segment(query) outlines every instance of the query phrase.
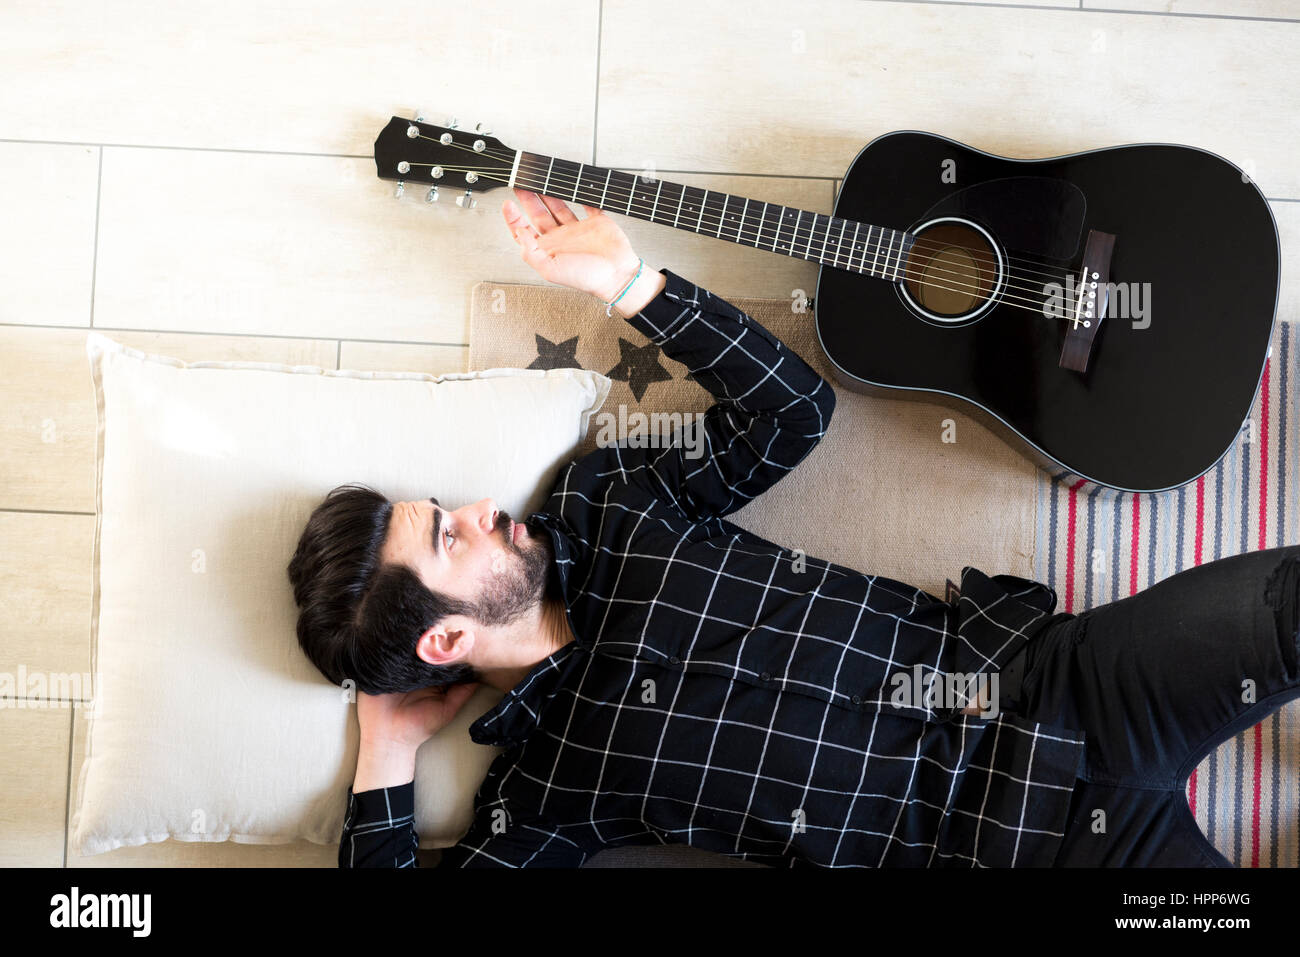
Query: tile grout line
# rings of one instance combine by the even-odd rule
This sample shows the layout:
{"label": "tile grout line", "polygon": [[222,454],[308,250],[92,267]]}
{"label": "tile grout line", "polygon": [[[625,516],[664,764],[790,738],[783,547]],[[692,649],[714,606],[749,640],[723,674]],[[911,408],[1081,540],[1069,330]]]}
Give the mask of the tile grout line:
{"label": "tile grout line", "polygon": [[[373,155],[338,154],[323,152],[283,151],[173,145],[110,143],[100,143],[88,141],[63,141],[17,138],[0,138],[0,143],[10,143],[22,145],[88,146],[101,148],[150,149],[203,152],[248,153],[273,156],[292,156],[373,160]],[[659,173],[667,173],[712,176],[739,176],[759,178],[805,180],[826,180],[840,178],[836,176],[789,173],[754,173],[721,170],[659,169]],[[617,171],[640,172],[630,167],[614,166]]]}
{"label": "tile grout line", "polygon": [[16,707],[7,704],[3,707],[9,710],[53,710],[56,704],[60,706],[66,705],[71,707],[80,704],[92,704],[93,698],[68,698],[58,697],[54,698],[46,697],[15,696],[7,695],[0,695],[0,701],[13,703],[24,702],[24,706]]}
{"label": "tile grout line", "polygon": [[0,143],[11,143],[41,145],[95,146],[105,148],[144,149],[174,150],[204,152],[223,152],[260,155],[318,157],[323,158],[341,158],[365,160],[374,160],[373,154],[344,154],[325,152],[274,150],[266,149],[262,150],[232,147],[215,147],[184,145],[128,143],[105,143],[86,141],[67,141],[0,137]]}
{"label": "tile grout line", "polygon": [[344,340],[340,339],[337,341],[336,360],[336,370],[341,370],[341,347]]}
{"label": "tile grout line", "polygon": [[[330,337],[244,332],[163,329],[146,327],[95,327],[96,331],[205,336],[229,338],[257,338],[261,339],[328,342]],[[344,337],[341,342],[359,342],[390,345],[406,345],[457,348],[468,348],[468,343],[416,340],[388,339],[376,339]],[[71,331],[87,331],[87,327],[42,323],[0,322],[0,328],[67,330]]]}
{"label": "tile grout line", "polygon": [[104,148],[100,146],[98,152],[96,201],[94,222],[92,256],[92,270],[90,294],[90,304],[89,327],[94,329],[94,312],[96,281],[100,210],[102,190],[102,167]]}
{"label": "tile grout line", "polygon": [[1081,10],[1085,12],[1140,16],[1157,16],[1192,19],[1244,20],[1248,21],[1292,23],[1300,22],[1300,18],[1288,17],[1266,17],[1211,13],[1193,13],[1159,10],[1136,10],[1083,6],[1083,0],[1079,0],[1079,8],[1061,4],[1026,4],[987,2],[978,2],[974,0],[959,0],[955,3],[950,0],[867,0],[867,2],[939,5],[950,8],[961,7],[988,7],[1019,10]]}
{"label": "tile grout line", "polygon": [[[1291,17],[1269,17],[1226,14],[1192,13],[1157,10],[1130,10],[1100,7],[1080,7],[1088,13],[1122,14],[1169,17],[1191,19],[1228,20],[1262,22],[1297,23],[1300,19]],[[917,2],[928,2],[928,0],[917,0]]]}
{"label": "tile grout line", "polygon": [[62,867],[67,868],[68,852],[68,833],[70,822],[70,805],[72,786],[71,782],[73,757],[73,746],[76,714],[76,706],[74,702],[70,710],[70,716],[68,740],[68,757],[67,786],[65,794],[65,823],[63,837],[63,858]]}
{"label": "tile grout line", "polygon": [[598,113],[599,91],[601,82],[600,75],[600,59],[603,29],[603,0],[598,0],[597,30],[595,84],[593,107],[593,133],[591,159],[592,165],[596,165],[598,129]]}
{"label": "tile grout line", "polygon": [[[182,151],[248,153],[279,156],[368,159],[373,160],[373,156],[287,151],[249,150],[229,148],[135,144],[113,144],[84,141],[62,141],[15,138],[0,138],[0,143],[11,143],[23,145],[48,145],[93,146],[101,149],[101,168],[103,148],[166,149]],[[660,173],[724,177],[742,177],[762,179],[816,180],[837,181],[843,176],[804,174],[665,168],[656,171]],[[954,3],[947,0],[864,0],[864,2],[927,3],[948,7],[961,6],[1007,6],[1012,9],[1028,9],[1020,5],[978,4],[965,0]],[[444,344],[402,340],[350,339],[346,341],[371,342],[409,342],[413,344]],[[15,326],[30,325],[43,328],[82,328],[75,326],[59,326],[0,322],[0,326]],[[1300,197],[1266,197],[1269,202],[1300,202]],[[614,170],[634,173],[642,171],[625,166],[612,166]],[[279,336],[260,334],[270,338],[318,338],[305,336]],[[1047,159],[1056,157],[1007,157],[1026,160]],[[1207,17],[1211,15],[1171,14],[1160,15]],[[1227,19],[1261,19],[1273,22],[1267,18],[1232,17]],[[1300,20],[1282,19],[1278,22],[1300,22]],[[137,331],[118,327],[118,331]],[[1108,12],[1124,13],[1129,11],[1117,10]],[[201,333],[219,335],[230,333]],[[1046,9],[1073,9],[1051,7]]]}
{"label": "tile grout line", "polygon": [[93,516],[97,513],[91,511],[83,511],[48,509],[12,508],[4,507],[0,507],[0,514],[7,513],[34,514],[45,514]]}

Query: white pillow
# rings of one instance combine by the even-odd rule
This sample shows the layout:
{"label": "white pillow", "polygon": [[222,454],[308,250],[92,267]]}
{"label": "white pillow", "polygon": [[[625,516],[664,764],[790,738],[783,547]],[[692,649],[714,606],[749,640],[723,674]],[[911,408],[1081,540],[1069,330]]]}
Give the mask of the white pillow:
{"label": "white pillow", "polygon": [[[139,352],[93,332],[86,338],[98,410],[97,497],[92,616],[94,707],[73,819],[74,844],[83,856],[161,840],[337,843],[355,765],[358,738],[348,694],[322,676],[299,649],[287,565],[311,510],[336,484],[363,481],[396,501],[435,497],[452,508],[490,496],[511,513],[524,516],[544,503],[560,466],[575,452],[611,384],[605,376],[581,369],[498,369],[462,374],[371,373],[245,362],[185,362]],[[473,796],[497,750],[472,743],[468,725],[500,700],[501,693],[482,687],[458,717],[418,753],[416,822],[423,847],[446,847],[460,839],[471,821]]]}

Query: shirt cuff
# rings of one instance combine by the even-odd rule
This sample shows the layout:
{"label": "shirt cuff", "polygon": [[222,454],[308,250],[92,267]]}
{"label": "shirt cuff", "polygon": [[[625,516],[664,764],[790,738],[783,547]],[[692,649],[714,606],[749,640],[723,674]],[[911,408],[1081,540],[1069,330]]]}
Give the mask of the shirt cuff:
{"label": "shirt cuff", "polygon": [[377,788],[355,793],[348,787],[349,819],[353,827],[357,825],[399,820],[413,815],[414,805],[414,781],[403,784],[382,788]]}
{"label": "shirt cuff", "polygon": [[661,344],[672,336],[680,325],[688,322],[707,294],[693,283],[663,267],[660,271],[666,278],[665,287],[639,311],[627,317],[628,321],[655,344]]}

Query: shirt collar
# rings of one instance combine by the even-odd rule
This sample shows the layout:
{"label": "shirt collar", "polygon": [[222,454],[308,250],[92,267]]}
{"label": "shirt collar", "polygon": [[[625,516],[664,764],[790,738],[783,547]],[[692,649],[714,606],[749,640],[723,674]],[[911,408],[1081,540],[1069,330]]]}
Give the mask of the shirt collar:
{"label": "shirt collar", "polygon": [[502,747],[509,747],[525,739],[537,726],[544,708],[564,686],[570,674],[587,657],[587,651],[574,642],[570,642],[537,664],[515,687],[508,691],[499,703],[473,723],[469,730],[470,737],[478,744]]}

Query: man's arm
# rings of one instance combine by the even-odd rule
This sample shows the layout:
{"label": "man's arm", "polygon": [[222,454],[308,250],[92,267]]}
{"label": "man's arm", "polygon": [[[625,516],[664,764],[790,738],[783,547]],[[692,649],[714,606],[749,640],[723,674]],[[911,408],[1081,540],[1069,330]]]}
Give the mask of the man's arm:
{"label": "man's arm", "polygon": [[353,783],[349,790],[338,861],[340,867],[417,867],[418,836],[414,827],[414,790],[415,756],[421,744],[451,721],[479,686],[475,683],[463,683],[442,689],[426,688],[410,692],[373,695],[359,691],[356,704],[360,741]]}
{"label": "man's arm", "polygon": [[414,828],[414,786],[413,782],[357,792],[354,787],[348,789],[347,806],[339,848],[338,863],[339,868],[381,867],[408,868],[419,867],[416,851],[419,837]]}
{"label": "man's arm", "polygon": [[[494,867],[577,867],[587,860],[588,850],[539,820],[505,812],[498,802],[478,807],[471,830],[455,846],[442,850],[438,869]],[[414,827],[414,782],[409,782],[362,791],[349,788],[347,812],[340,841],[338,863],[340,868],[367,867],[419,867],[417,853],[418,835]]]}
{"label": "man's arm", "polygon": [[502,214],[525,259],[544,279],[584,291],[614,304],[624,318],[672,358],[682,362],[719,401],[705,413],[700,432],[688,443],[679,431],[675,448],[645,450],[607,447],[581,461],[586,465],[638,484],[694,521],[720,517],[744,505],[790,471],[815,445],[827,429],[836,400],[832,389],[813,369],[746,314],[673,273],[638,270],[640,260],[615,220],[596,208],[584,206],[588,217],[580,220],[563,201],[515,189],[519,204],[507,199]]}
{"label": "man's arm", "polygon": [[816,445],[828,428],[836,401],[831,385],[766,329],[739,309],[669,270],[662,270],[663,284],[648,302],[636,301],[624,315],[627,322],[691,371],[694,378],[718,399],[686,433],[679,429],[669,447],[633,449],[613,445],[592,453],[583,462],[605,474],[613,472],[668,502],[690,520],[723,517],[762,493],[795,467]]}

